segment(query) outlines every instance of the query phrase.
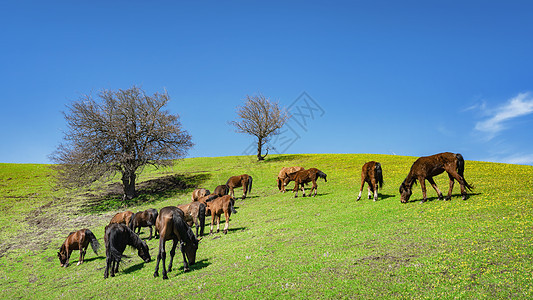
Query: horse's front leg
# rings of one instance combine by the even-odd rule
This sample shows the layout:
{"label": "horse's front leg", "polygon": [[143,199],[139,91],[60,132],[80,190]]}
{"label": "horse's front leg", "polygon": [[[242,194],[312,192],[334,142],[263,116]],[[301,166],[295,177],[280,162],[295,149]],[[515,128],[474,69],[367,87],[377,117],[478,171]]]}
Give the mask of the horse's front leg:
{"label": "horse's front leg", "polygon": [[214,211],[211,212],[211,218],[212,216],[211,220],[210,229],[210,235],[214,234],[213,233],[214,223],[216,220],[216,213],[215,215]]}
{"label": "horse's front leg", "polygon": [[295,183],[295,186],[293,190],[295,193],[294,199],[295,198],[299,197],[298,196],[299,185],[296,181]]}
{"label": "horse's front leg", "polygon": [[372,198],[372,189],[370,183],[367,188],[367,198],[370,199]]}
{"label": "horse's front leg", "polygon": [[149,236],[148,240],[151,240],[152,238],[152,226],[149,226],[150,233]]}
{"label": "horse's front leg", "polygon": [[184,244],[183,242],[180,242],[180,248],[183,258],[184,268],[184,272],[186,272],[190,271],[188,263],[186,257],[185,253]]}
{"label": "horse's front leg", "polygon": [[428,178],[427,177],[428,182],[429,182],[436,192],[438,196],[438,199],[441,200],[443,199],[443,197],[442,193],[438,188],[435,182],[432,177]]}
{"label": "horse's front leg", "polygon": [[427,195],[426,191],[425,178],[421,178],[423,179],[419,179],[422,192],[423,196],[423,198],[421,202],[422,203],[426,202],[427,200]]}
{"label": "horse's front leg", "polygon": [[317,185],[316,181],[313,181],[313,184],[311,192],[310,191],[309,196],[311,196],[313,189],[314,191],[314,197],[316,197],[317,193]]}
{"label": "horse's front leg", "polygon": [[305,185],[303,184],[301,184],[302,193],[302,197],[305,197]]}

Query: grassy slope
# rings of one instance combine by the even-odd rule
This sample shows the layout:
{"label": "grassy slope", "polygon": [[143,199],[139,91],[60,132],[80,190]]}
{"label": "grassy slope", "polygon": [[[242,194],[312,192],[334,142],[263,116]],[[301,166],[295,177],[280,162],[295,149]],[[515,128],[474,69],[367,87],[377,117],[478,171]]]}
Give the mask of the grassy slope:
{"label": "grassy slope", "polygon": [[[474,193],[467,201],[460,200],[458,185],[451,201],[432,200],[422,205],[417,202],[400,204],[398,188],[415,158],[382,155],[298,155],[268,156],[269,160],[259,163],[248,157],[197,158],[180,161],[172,170],[145,170],[140,181],[174,173],[182,174],[193,182],[211,190],[230,176],[246,172],[254,177],[253,191],[248,199],[237,201],[238,214],[231,216],[230,233],[203,237],[197,257],[198,262],[189,273],[183,273],[180,256],[176,255],[175,266],[168,281],[152,277],[155,261],[144,265],[133,250],[125,250],[132,257],[125,260],[117,277],[103,280],[105,257],[88,251],[85,264],[77,267],[78,251],[72,255],[70,268],[60,268],[56,255],[57,249],[70,231],[84,227],[90,228],[103,243],[103,229],[113,212],[88,213],[86,201],[82,195],[70,195],[60,191],[53,191],[44,165],[0,165],[0,206],[3,224],[16,223],[0,229],[0,290],[0,298],[63,298],[116,298],[118,294],[130,298],[180,297],[206,298],[299,297],[342,297],[373,298],[377,297],[460,298],[531,298],[533,294],[533,251],[532,247],[533,167],[467,161],[465,175],[468,181],[476,186]],[[328,174],[328,182],[319,181],[319,195],[315,198],[292,198],[292,193],[280,194],[275,186],[275,178],[280,167],[294,165],[318,168]],[[383,165],[385,184],[378,202],[364,199],[356,203],[361,165],[367,160],[379,160]],[[134,211],[151,207],[157,208],[189,202],[191,188],[184,193],[176,191],[143,197],[146,203],[127,208]],[[436,181],[442,191],[447,192],[447,176],[441,174]],[[153,259],[157,255],[158,240],[148,241]],[[412,199],[421,199],[421,191],[417,185]],[[34,236],[27,233],[37,229],[48,233]],[[140,236],[146,239],[148,232],[146,228]],[[431,187],[427,196],[436,197]],[[29,242],[20,245],[21,238],[27,238]],[[54,216],[53,211],[60,211],[59,216]]]}

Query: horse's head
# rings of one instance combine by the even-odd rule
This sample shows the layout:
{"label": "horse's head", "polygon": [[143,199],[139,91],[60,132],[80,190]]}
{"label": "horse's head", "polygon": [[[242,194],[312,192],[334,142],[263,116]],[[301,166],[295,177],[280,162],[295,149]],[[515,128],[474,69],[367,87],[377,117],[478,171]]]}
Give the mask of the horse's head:
{"label": "horse's head", "polygon": [[141,247],[138,248],[138,256],[140,257],[147,263],[151,261],[150,253],[149,252],[149,248],[146,242],[144,241],[142,241]]}
{"label": "horse's head", "polygon": [[403,181],[399,189],[399,190],[401,197],[401,202],[403,203],[407,203],[412,193],[411,186],[407,185],[405,181]]}
{"label": "horse's head", "polygon": [[191,229],[189,228],[188,232],[189,240],[190,241],[186,242],[182,241],[182,245],[186,255],[189,264],[192,265],[194,264],[196,259],[196,254],[198,249],[199,241],[202,239],[197,239]]}
{"label": "horse's head", "polygon": [[62,267],[66,267],[68,266],[67,261],[68,259],[66,251],[62,251],[64,250],[62,249],[57,253],[60,261],[60,266]]}

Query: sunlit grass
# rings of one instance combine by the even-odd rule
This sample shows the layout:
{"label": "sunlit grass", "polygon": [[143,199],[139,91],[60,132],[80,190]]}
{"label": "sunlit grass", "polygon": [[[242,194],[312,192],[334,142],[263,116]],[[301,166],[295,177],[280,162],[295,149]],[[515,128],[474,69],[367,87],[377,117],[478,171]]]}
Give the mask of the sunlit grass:
{"label": "sunlit grass", "polygon": [[[115,211],[128,209],[135,211],[152,207],[157,208],[189,202],[191,187],[159,193],[148,192],[124,208],[119,203],[87,207],[82,193],[54,191],[46,166],[37,165],[0,165],[0,183],[2,222],[18,221],[0,230],[3,245],[11,245],[0,259],[0,298],[114,298],[119,295],[128,298],[258,298],[412,298],[416,299],[455,298],[532,298],[533,250],[532,246],[533,228],[533,167],[466,161],[465,178],[476,187],[466,202],[461,200],[457,183],[452,201],[437,201],[435,192],[428,186],[429,202],[400,204],[398,188],[415,158],[384,155],[357,155],[296,155],[268,156],[267,161],[257,162],[251,157],[192,158],[177,162],[174,167],[160,170],[147,168],[139,178],[139,183],[167,176],[178,175],[189,184],[213,189],[232,175],[247,173],[254,177],[254,186],[249,198],[236,201],[238,213],[231,218],[229,233],[203,237],[197,257],[198,262],[189,273],[182,273],[180,255],[175,255],[175,268],[168,281],[152,277],[155,261],[144,264],[133,250],[126,250],[128,257],[116,278],[103,279],[104,256],[88,252],[85,263],[77,267],[78,252],[73,253],[70,268],[60,268],[56,255],[57,249],[69,231],[89,227],[103,243],[103,228]],[[327,184],[320,178],[317,198],[293,198],[292,191],[280,195],[274,182],[280,167],[295,165],[319,168],[329,176]],[[385,183],[378,202],[366,199],[356,202],[362,163],[375,159],[383,165]],[[42,243],[20,243],[30,230],[44,230],[48,239]],[[49,229],[31,221],[38,216],[63,219],[48,223]],[[441,175],[435,180],[445,194],[448,188],[447,175]],[[158,240],[148,241],[153,259],[157,255]],[[422,199],[420,187],[415,185],[412,199]],[[94,194],[106,186],[93,186]],[[140,237],[147,238],[146,228]],[[61,212],[54,216],[52,209]]]}

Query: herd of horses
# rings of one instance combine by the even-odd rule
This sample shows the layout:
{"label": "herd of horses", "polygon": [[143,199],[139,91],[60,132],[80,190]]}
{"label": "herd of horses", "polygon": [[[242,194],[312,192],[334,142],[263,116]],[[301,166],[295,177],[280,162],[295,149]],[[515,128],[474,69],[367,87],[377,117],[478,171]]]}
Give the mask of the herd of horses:
{"label": "herd of horses", "polygon": [[[163,279],[168,279],[167,273],[171,271],[173,261],[178,243],[182,254],[184,271],[189,271],[189,266],[195,263],[198,246],[204,231],[206,215],[211,215],[210,235],[216,222],[219,233],[221,214],[225,216],[224,235],[228,232],[230,216],[235,213],[234,189],[243,187],[243,200],[251,192],[253,179],[247,174],[230,177],[226,184],[217,186],[213,193],[203,187],[193,191],[190,203],[182,205],[165,207],[159,210],[153,209],[135,213],[129,211],[117,213],[105,228],[104,240],[106,251],[106,263],[104,278],[116,274],[126,246],[130,246],[138,250],[138,255],[145,262],[150,262],[151,258],[147,243],[138,237],[141,227],[150,227],[149,241],[152,237],[152,227],[155,227],[155,237],[159,236],[159,248],[154,276],[159,277],[159,264],[162,259]],[[451,198],[455,179],[459,182],[463,201],[467,196],[467,188],[470,192],[474,187],[468,183],[464,177],[465,162],[461,154],[447,152],[419,158],[413,163],[407,176],[400,186],[399,190],[401,203],[407,203],[412,195],[412,186],[419,181],[423,195],[422,203],[427,201],[425,181],[429,182],[437,193],[439,200],[444,198],[432,177],[445,172],[449,175],[449,189],[446,200]],[[327,174],[315,168],[305,169],[301,167],[287,167],[280,170],[277,179],[278,190],[285,193],[285,187],[294,180],[294,197],[298,197],[300,187],[305,198],[305,184],[313,183],[308,197],[317,195],[317,181],[320,177],[327,183]],[[94,234],[87,228],[70,233],[61,247],[58,256],[62,267],[67,267],[73,250],[80,250],[78,265],[83,263],[89,243],[97,256],[100,245]],[[383,185],[383,172],[380,162],[370,161],[362,166],[360,191],[356,200],[360,200],[364,184],[368,184],[368,199],[378,200],[378,191]],[[168,267],[165,269],[166,254],[165,243],[168,239],[173,241]],[[196,229],[196,235],[192,230],[193,224]]]}

